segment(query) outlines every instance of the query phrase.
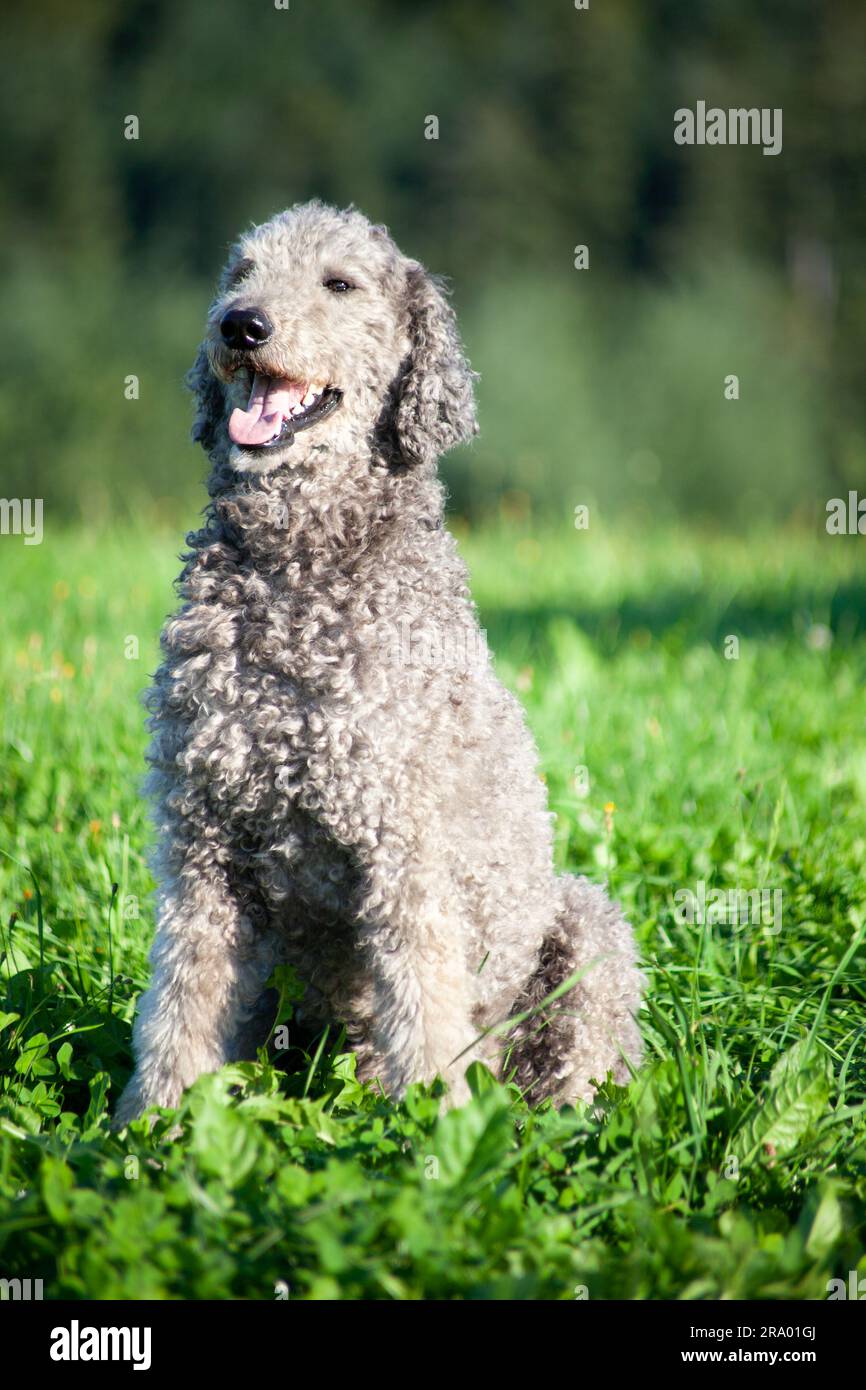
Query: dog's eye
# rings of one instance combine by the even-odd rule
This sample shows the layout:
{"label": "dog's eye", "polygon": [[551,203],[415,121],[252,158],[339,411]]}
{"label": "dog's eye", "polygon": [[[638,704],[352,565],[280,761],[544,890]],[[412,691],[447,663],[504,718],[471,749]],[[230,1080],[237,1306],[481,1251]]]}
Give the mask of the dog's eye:
{"label": "dog's eye", "polygon": [[248,258],[244,258],[235,264],[229,272],[227,279],[227,289],[234,289],[254,268],[255,264],[253,260]]}
{"label": "dog's eye", "polygon": [[340,294],[353,290],[356,287],[344,279],[334,277],[327,279],[323,282],[324,287],[333,293]]}

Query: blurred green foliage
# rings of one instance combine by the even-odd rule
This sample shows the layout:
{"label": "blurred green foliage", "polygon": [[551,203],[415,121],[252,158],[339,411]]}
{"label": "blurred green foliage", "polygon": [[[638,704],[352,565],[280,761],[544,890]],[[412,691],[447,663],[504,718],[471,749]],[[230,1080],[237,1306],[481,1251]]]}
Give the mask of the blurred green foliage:
{"label": "blurred green foliage", "polygon": [[[449,275],[480,386],[482,438],[446,466],[457,508],[479,515],[507,491],[506,506],[558,511],[586,501],[620,512],[712,515],[728,525],[794,513],[810,518],[861,476],[865,428],[862,339],[866,320],[863,54],[866,12],[853,0],[822,6],[810,0],[704,0],[704,4],[611,0],[579,13],[568,0],[536,6],[505,1],[292,0],[287,11],[266,0],[143,0],[131,7],[114,0],[39,0],[4,17],[6,59],[0,101],[4,146],[0,209],[6,231],[4,303],[7,331],[0,336],[0,403],[5,495],[44,496],[48,518],[119,511],[166,515],[194,499],[203,464],[183,443],[189,411],[181,387],[225,246],[244,225],[308,196],[358,205],[436,270]],[[755,147],[676,147],[673,111],[701,99],[715,105],[783,108],[784,151],[768,159]],[[140,401],[125,401],[122,382],[132,372],[141,379]],[[723,377],[739,374],[741,400],[724,401]],[[574,245],[590,246],[590,270],[574,269]],[[124,117],[139,117],[140,139],[124,139]],[[425,116],[439,117],[439,140],[424,139]]]}

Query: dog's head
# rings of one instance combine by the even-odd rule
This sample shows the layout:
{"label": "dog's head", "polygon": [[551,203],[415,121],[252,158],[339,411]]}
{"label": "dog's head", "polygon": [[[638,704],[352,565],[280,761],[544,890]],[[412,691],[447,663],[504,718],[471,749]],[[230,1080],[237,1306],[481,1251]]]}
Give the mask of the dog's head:
{"label": "dog's head", "polygon": [[188,379],[198,404],[192,434],[214,457],[227,457],[235,471],[265,472],[322,446],[352,453],[366,447],[384,462],[410,465],[434,461],[444,450],[471,437],[476,428],[471,374],[460,344],[454,316],[440,285],[416,262],[403,257],[383,227],[372,225],[357,211],[337,211],[315,201],[290,209],[244,235],[233,249],[208,318],[207,332]]}

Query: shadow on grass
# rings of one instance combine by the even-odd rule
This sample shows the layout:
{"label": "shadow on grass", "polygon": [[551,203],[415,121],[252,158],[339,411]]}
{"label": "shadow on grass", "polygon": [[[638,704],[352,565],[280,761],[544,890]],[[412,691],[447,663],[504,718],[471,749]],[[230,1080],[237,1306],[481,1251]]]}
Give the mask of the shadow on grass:
{"label": "shadow on grass", "polygon": [[[111,1077],[111,1096],[118,1097],[131,1071],[132,1026],[116,1013],[117,995],[110,1010],[107,995],[101,990],[82,998],[65,978],[65,972],[52,964],[21,969],[4,979],[0,1005],[4,1011],[19,1014],[23,1036],[9,1056],[0,1048],[1,1070],[28,1090],[44,1082],[63,1080],[63,1109],[83,1116],[90,1102],[90,1080],[103,1071]],[[72,1052],[60,1063],[59,1054],[67,1042]]]}
{"label": "shadow on grass", "polygon": [[848,646],[866,636],[866,583],[850,582],[825,592],[804,586],[801,590],[731,598],[705,590],[672,588],[642,597],[627,597],[615,604],[584,605],[577,596],[574,604],[565,603],[504,607],[484,603],[480,614],[493,650],[505,652],[517,642],[542,655],[547,650],[549,626],[564,621],[577,625],[604,655],[613,655],[622,643],[640,634],[666,639],[667,644],[681,647],[702,643],[717,645],[729,634],[756,639],[802,639],[816,623],[830,628],[836,646]]}

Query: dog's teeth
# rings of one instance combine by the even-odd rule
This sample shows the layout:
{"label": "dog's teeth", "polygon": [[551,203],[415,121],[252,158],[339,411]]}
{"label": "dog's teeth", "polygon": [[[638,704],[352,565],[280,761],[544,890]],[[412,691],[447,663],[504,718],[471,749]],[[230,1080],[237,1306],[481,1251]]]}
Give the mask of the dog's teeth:
{"label": "dog's teeth", "polygon": [[311,387],[303,398],[302,403],[303,407],[309,407],[318,397],[319,393],[320,392],[313,387]]}

